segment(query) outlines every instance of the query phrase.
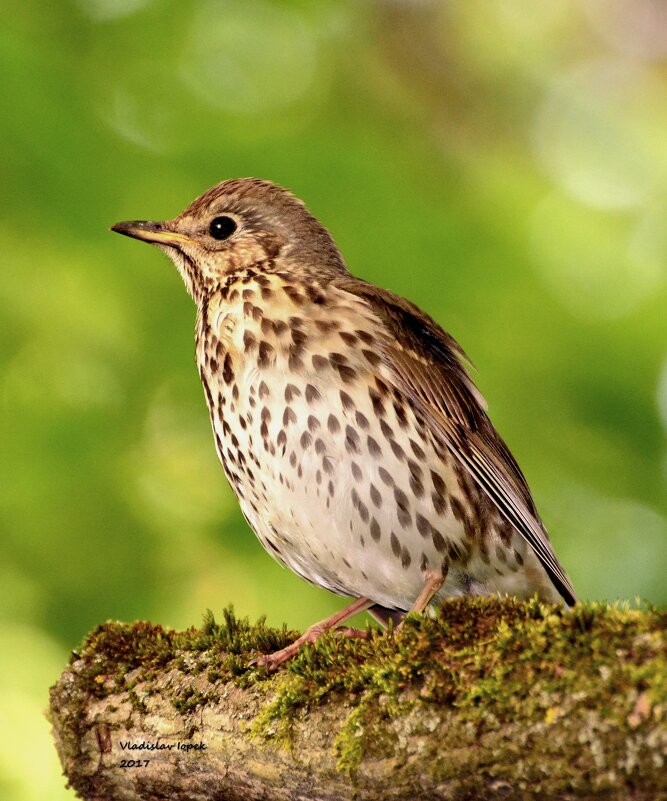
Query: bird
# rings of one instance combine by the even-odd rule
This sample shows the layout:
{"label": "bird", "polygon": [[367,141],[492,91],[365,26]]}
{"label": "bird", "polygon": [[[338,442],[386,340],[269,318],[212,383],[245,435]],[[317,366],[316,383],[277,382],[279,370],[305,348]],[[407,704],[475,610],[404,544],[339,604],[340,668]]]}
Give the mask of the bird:
{"label": "bird", "polygon": [[399,626],[407,612],[427,613],[448,597],[506,595],[574,606],[575,590],[556,556],[522,471],[488,417],[486,403],[471,379],[468,358],[458,342],[411,301],[351,274],[330,232],[292,192],[265,179],[225,179],[198,197],[178,216],[165,222],[127,221],[112,225],[112,231],[155,245],[173,261],[196,305],[195,352],[219,460],[250,528],[270,555],[306,581],[351,600],[347,606],[313,625],[287,647],[255,661],[272,671],[328,630],[361,634],[341,624],[366,609],[385,627]]}

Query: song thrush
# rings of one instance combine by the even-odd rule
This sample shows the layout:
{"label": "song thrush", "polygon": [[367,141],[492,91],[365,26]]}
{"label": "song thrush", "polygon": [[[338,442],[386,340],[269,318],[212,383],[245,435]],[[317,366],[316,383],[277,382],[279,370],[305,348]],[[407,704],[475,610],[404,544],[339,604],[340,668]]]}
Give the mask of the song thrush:
{"label": "song thrush", "polygon": [[575,604],[574,590],[554,553],[522,472],[487,416],[484,402],[464,367],[465,354],[455,340],[412,303],[350,274],[330,234],[292,193],[263,179],[225,180],[197,198],[180,216],[165,222],[121,222],[111,230],[157,245],[174,261],[197,305],[196,358],[209,409],[218,456],[250,526],[271,556],[309,582],[355,600],[342,611],[312,627],[291,646],[262,660],[270,669],[288,658],[307,642],[366,608],[384,623],[449,596],[501,593]]}

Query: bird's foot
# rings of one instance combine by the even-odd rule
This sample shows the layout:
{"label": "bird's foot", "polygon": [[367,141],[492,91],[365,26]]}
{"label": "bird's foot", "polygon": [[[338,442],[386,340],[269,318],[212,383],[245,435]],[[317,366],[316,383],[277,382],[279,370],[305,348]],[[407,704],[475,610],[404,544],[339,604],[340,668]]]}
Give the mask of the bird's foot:
{"label": "bird's foot", "polygon": [[334,628],[324,627],[320,624],[315,624],[290,645],[271,654],[262,655],[252,660],[248,665],[264,667],[269,672],[273,671],[297,654],[302,647],[307,644],[314,644],[330,629],[334,634],[346,637],[368,639],[369,631],[343,626]]}
{"label": "bird's foot", "polygon": [[362,630],[346,627],[337,627],[337,624],[343,622],[359,612],[363,611],[372,605],[372,601],[362,598],[356,600],[346,608],[335,613],[328,618],[313,625],[291,644],[282,649],[271,654],[261,655],[251,661],[248,666],[258,666],[265,667],[268,672],[273,671],[297,654],[303,645],[315,643],[325,632],[333,629],[335,633],[339,633],[344,636],[367,638],[368,633]]}

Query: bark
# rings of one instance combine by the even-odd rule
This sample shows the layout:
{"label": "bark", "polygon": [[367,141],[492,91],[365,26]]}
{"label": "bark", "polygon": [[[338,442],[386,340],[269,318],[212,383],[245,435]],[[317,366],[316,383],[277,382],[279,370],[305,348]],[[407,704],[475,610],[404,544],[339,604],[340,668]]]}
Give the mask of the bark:
{"label": "bark", "polygon": [[402,630],[355,641],[330,635],[273,675],[247,665],[252,656],[279,648],[297,635],[238,620],[227,610],[222,626],[207,618],[202,629],[175,633],[147,623],[106,623],[91,633],[51,691],[50,715],[57,748],[70,786],[84,799],[244,800],[443,799],[654,799],[667,797],[666,765],[667,671],[664,612],[582,604],[572,612],[508,599],[461,599],[446,603],[436,619],[409,618]]}

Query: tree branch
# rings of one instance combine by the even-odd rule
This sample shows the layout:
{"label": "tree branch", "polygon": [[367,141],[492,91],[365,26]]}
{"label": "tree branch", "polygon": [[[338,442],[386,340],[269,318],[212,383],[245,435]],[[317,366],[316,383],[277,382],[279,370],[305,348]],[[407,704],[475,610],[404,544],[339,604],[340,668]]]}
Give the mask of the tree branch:
{"label": "tree branch", "polygon": [[667,792],[666,770],[667,662],[665,655],[665,612],[582,604],[570,612],[536,603],[491,599],[452,599],[435,619],[409,618],[400,633],[374,634],[365,642],[328,636],[272,676],[247,665],[252,656],[280,648],[296,635],[237,619],[227,610],[222,626],[207,618],[202,629],[175,633],[147,623],[107,623],[93,631],[51,691],[51,719],[57,747],[68,781],[81,797],[97,801],[214,799],[221,801],[281,800],[472,799],[499,797],[530,799],[655,799]]}

